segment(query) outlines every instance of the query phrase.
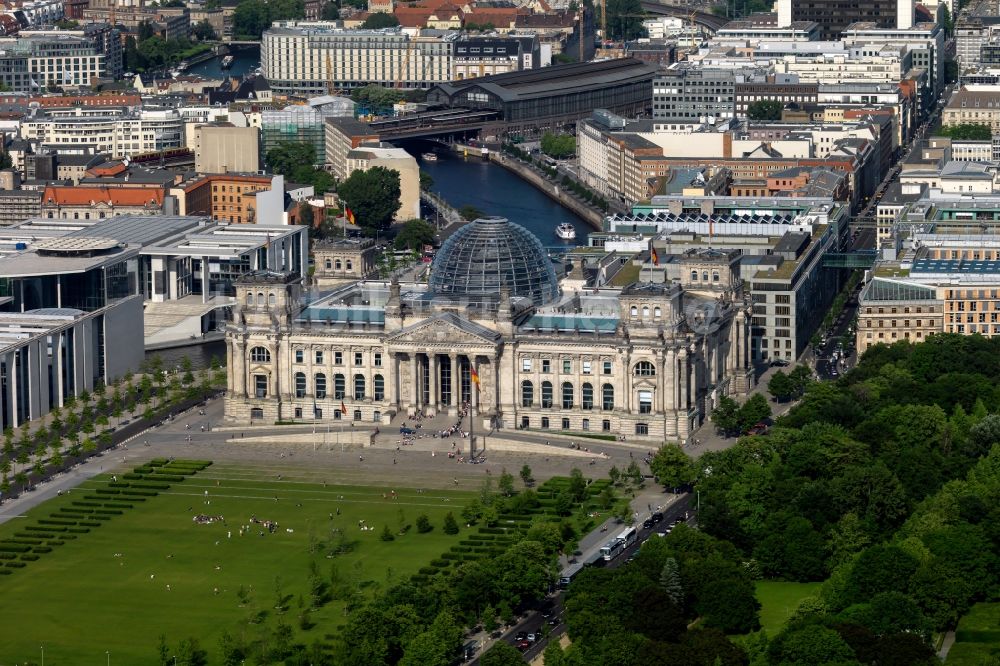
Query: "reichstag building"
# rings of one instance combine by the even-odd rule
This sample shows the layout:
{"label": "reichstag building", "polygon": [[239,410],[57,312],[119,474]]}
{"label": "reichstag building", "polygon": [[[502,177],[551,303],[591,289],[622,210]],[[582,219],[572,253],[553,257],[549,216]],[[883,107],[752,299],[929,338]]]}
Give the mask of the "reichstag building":
{"label": "reichstag building", "polygon": [[[433,261],[428,284],[359,281],[307,298],[299,281],[286,273],[249,273],[237,285],[238,302],[226,334],[229,375],[225,417],[232,423],[296,420],[326,424],[340,420],[397,425],[413,415],[457,414],[466,402],[474,406],[477,427],[562,432],[601,432],[645,441],[684,440],[706,417],[722,395],[744,395],[752,385],[749,357],[749,308],[743,296],[736,254],[709,250],[669,256],[674,278],[665,283],[635,282],[623,288],[561,288],[555,267],[537,238],[522,227],[502,218],[487,218],[468,223],[445,242]],[[473,365],[481,383],[477,392],[472,376]]]}

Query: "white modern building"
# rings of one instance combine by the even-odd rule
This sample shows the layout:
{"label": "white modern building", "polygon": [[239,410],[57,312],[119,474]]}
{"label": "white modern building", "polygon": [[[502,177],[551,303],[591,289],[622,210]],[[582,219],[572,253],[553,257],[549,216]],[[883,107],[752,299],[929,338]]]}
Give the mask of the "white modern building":
{"label": "white modern building", "polygon": [[347,30],[332,22],[290,22],[276,22],[262,36],[261,54],[262,70],[274,93],[312,96],[374,84],[407,88],[428,88],[435,84],[448,82],[452,79],[455,34],[448,37],[414,37],[398,28],[377,30]]}
{"label": "white modern building", "polygon": [[35,109],[20,122],[20,134],[23,139],[36,139],[42,143],[53,145],[68,144],[93,146],[98,153],[106,153],[116,158],[181,147],[184,142],[184,119],[176,109],[153,110],[124,108],[87,108],[77,107],[69,109]]}

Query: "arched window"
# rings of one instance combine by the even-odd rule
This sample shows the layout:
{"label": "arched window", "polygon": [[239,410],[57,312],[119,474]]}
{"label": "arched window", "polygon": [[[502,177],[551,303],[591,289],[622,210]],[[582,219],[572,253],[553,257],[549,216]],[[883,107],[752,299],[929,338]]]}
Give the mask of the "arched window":
{"label": "arched window", "polygon": [[594,396],[593,386],[589,383],[584,383],[582,386],[582,409],[588,410],[593,408]]}
{"label": "arched window", "polygon": [[379,401],[384,400],[384,377],[380,374],[376,374],[373,378],[373,394],[374,400]]}
{"label": "arched window", "polygon": [[257,295],[257,305],[259,306],[263,306],[265,305],[264,294],[260,291]]}
{"label": "arched window", "polygon": [[654,315],[654,318],[659,318],[662,316],[662,312],[660,307],[655,307],[653,311]]}
{"label": "arched window", "polygon": [[326,259],[325,262],[325,269],[327,270],[331,270],[332,268],[332,262],[330,259]]}
{"label": "arched window", "polygon": [[345,376],[342,374],[336,374],[334,378],[334,399],[343,399],[345,396]]}
{"label": "arched window", "polygon": [[254,296],[252,292],[248,292],[246,295],[246,305],[251,308],[254,304]]}
{"label": "arched window", "polygon": [[271,359],[269,350],[262,346],[258,346],[251,349],[250,356],[251,362],[257,362],[259,363],[270,362]]}
{"label": "arched window", "polygon": [[702,275],[702,281],[707,282],[708,282],[709,278],[708,272],[703,270]]}
{"label": "arched window", "polygon": [[347,260],[346,263],[346,270],[350,271],[353,267],[353,263],[351,260]]}
{"label": "arched window", "polygon": [[327,392],[327,383],[325,374],[321,373],[317,373],[314,377],[314,385],[315,395],[317,399],[322,399],[326,398]]}
{"label": "arched window", "polygon": [[571,382],[564,382],[562,385],[562,409],[572,409],[574,398],[574,388]]}
{"label": "arched window", "polygon": [[295,387],[295,398],[303,398],[306,394],[306,378],[305,374],[301,372],[297,372],[294,377]]}
{"label": "arched window", "polygon": [[542,408],[551,408],[553,404],[553,390],[551,382],[547,381],[542,382],[541,395]]}
{"label": "arched window", "polygon": [[630,316],[634,317],[638,315],[638,309],[637,307],[633,305],[630,309]]}
{"label": "arched window", "polygon": [[531,381],[526,380],[521,382],[521,399],[522,407],[531,407],[533,403],[533,393],[534,395],[533,385]]}
{"label": "arched window", "polygon": [[643,306],[642,313],[644,318],[648,318],[650,313],[650,308],[647,306]]}
{"label": "arched window", "polygon": [[696,282],[698,279],[698,274],[696,270],[692,270],[691,273],[691,280]]}
{"label": "arched window", "polygon": [[614,388],[611,384],[607,383],[602,385],[602,410],[609,411],[614,409]]}
{"label": "arched window", "polygon": [[634,370],[633,372],[635,376],[655,376],[655,367],[650,361],[640,361],[634,366]]}
{"label": "arched window", "polygon": [[340,260],[338,258],[334,263],[335,269],[339,271],[340,270],[341,270],[342,265]]}
{"label": "arched window", "polygon": [[720,275],[718,271],[713,271],[712,276],[713,282],[719,282],[720,278]]}
{"label": "arched window", "polygon": [[268,306],[272,306],[276,305],[276,298],[275,294],[272,292],[268,294]]}
{"label": "arched window", "polygon": [[354,377],[354,400],[363,400],[365,397],[365,388],[366,380],[363,374],[356,374]]}

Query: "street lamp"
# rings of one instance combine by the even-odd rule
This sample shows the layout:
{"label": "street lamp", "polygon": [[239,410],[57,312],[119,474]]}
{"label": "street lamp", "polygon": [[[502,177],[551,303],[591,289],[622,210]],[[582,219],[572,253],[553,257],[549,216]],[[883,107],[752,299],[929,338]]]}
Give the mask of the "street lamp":
{"label": "street lamp", "polygon": [[110,652],[108,651],[106,651],[107,662],[107,666],[110,666]]}
{"label": "street lamp", "polygon": [[41,654],[41,666],[44,666],[44,646],[42,645],[40,646]]}

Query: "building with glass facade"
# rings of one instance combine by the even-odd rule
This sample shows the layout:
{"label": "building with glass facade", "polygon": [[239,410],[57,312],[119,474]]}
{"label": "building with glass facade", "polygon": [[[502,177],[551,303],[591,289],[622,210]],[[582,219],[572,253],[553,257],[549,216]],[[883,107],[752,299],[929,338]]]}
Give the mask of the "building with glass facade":
{"label": "building with glass facade", "polygon": [[280,110],[266,110],[261,113],[261,161],[265,160],[268,152],[283,142],[307,143],[314,146],[316,151],[315,166],[322,166],[326,160],[325,121],[329,118],[341,117],[354,118],[355,103],[349,97],[333,96],[324,96],[311,99],[307,104],[288,106]]}

